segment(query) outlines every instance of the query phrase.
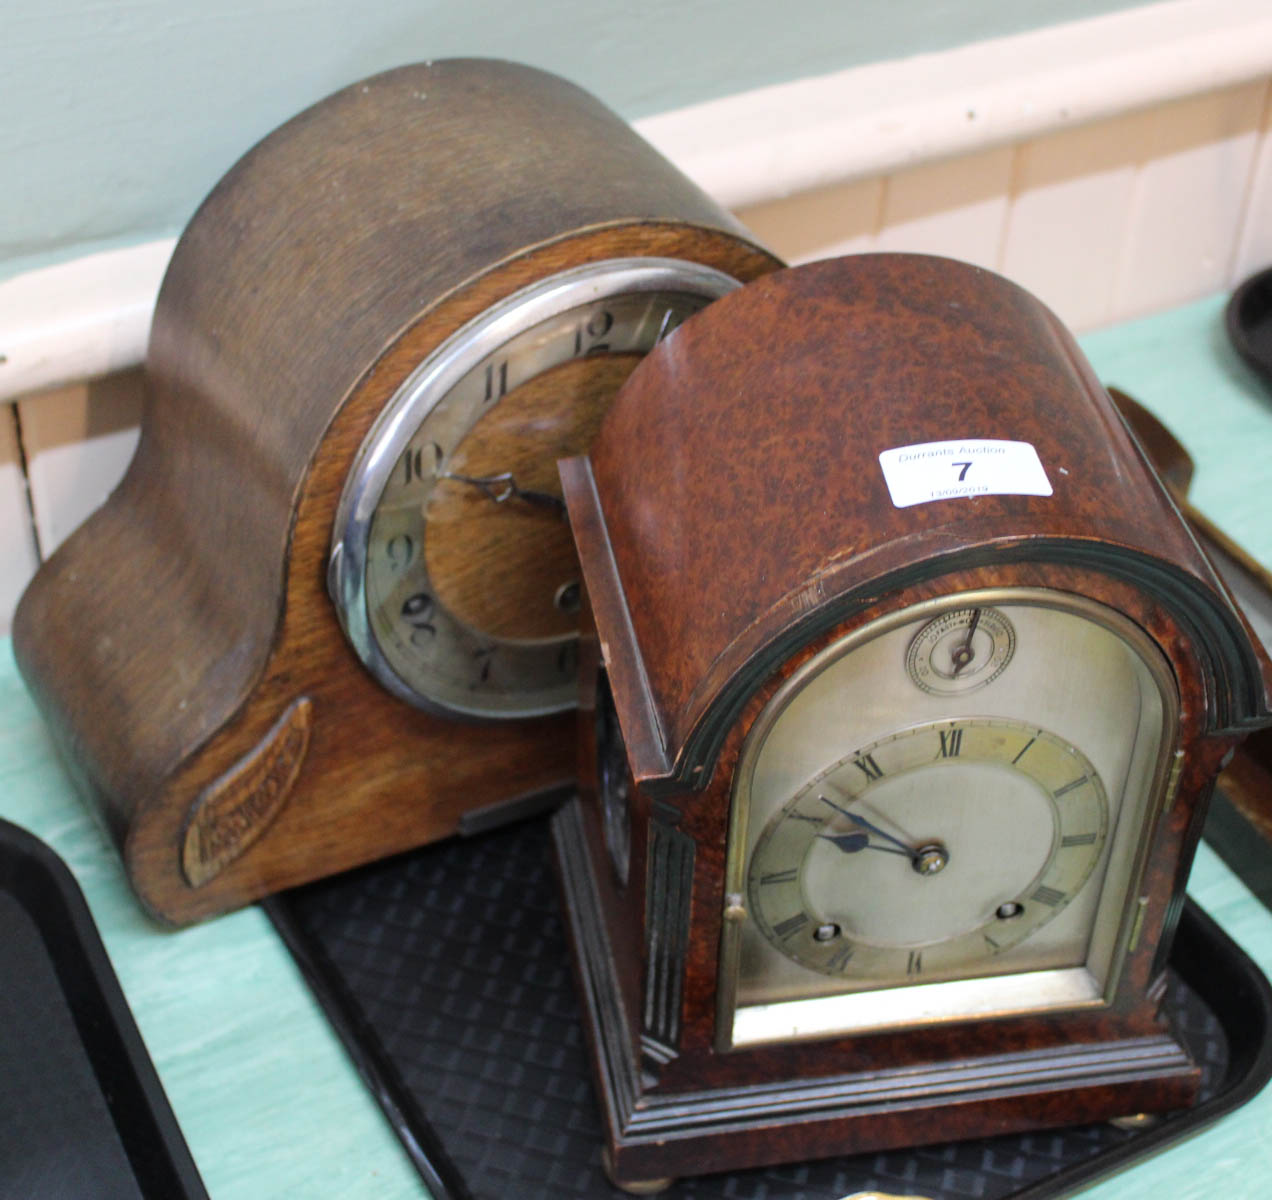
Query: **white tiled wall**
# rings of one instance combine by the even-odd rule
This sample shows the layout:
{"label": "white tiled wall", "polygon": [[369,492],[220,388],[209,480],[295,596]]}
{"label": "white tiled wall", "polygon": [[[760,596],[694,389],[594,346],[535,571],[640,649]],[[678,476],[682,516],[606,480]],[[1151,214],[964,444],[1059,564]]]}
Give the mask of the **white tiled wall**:
{"label": "white tiled wall", "polygon": [[15,407],[25,449],[30,500],[41,554],[48,555],[108,496],[123,474],[138,441],[141,412],[141,371],[135,369],[90,382],[83,382],[21,398]]}
{"label": "white tiled wall", "polygon": [[1116,121],[1071,129],[1020,147],[1015,159],[1011,213],[1006,226],[1000,270],[1048,302],[1073,328],[1088,328],[1109,322],[1115,311],[1115,283],[1123,249],[1137,166],[1126,140],[1124,122]]}
{"label": "white tiled wall", "polygon": [[1240,237],[1230,275],[1232,279],[1239,280],[1272,263],[1272,82],[1265,89],[1263,113],[1260,126],[1261,132],[1245,204],[1245,213]]}
{"label": "white tiled wall", "polygon": [[739,216],[777,251],[796,263],[833,254],[900,249],[947,254],[1000,271],[1037,294],[1079,332],[1183,303],[1228,287],[1243,274],[1272,262],[1272,148],[1269,83],[1265,79],[949,161],[924,164],[877,180],[859,180],[743,210]]}
{"label": "white tiled wall", "polygon": [[[1272,89],[1265,79],[949,160],[921,163],[883,177],[856,179],[739,211],[740,218],[789,262],[876,249],[927,251],[969,260],[1001,272],[1034,291],[1077,331],[1117,322],[1229,288],[1246,274],[1272,262]],[[35,534],[47,554],[104,498],[122,474],[136,441],[140,407],[140,373],[135,371],[21,398],[16,405],[0,406],[0,630],[6,629],[13,604],[35,563]],[[22,476],[19,435],[28,468],[30,509]]]}
{"label": "white tiled wall", "polygon": [[995,270],[999,264],[1003,234],[1008,215],[1014,153],[1010,147],[1000,147],[961,158],[922,165],[885,179],[879,226],[871,247],[880,251],[906,251],[950,255]]}
{"label": "white tiled wall", "polygon": [[1138,315],[1174,301],[1183,301],[1224,288],[1236,256],[1257,149],[1267,87],[1260,83],[1178,103],[1127,120],[1128,140],[1138,147],[1139,156],[1126,227],[1126,240],[1115,291],[1115,315]]}

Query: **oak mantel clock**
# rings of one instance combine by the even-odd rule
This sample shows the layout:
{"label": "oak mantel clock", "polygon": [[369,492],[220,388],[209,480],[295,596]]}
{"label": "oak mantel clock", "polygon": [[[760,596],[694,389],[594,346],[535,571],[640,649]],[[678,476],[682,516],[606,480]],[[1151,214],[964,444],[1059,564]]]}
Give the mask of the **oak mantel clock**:
{"label": "oak mantel clock", "polygon": [[1199,1072],[1159,1014],[1164,964],[1212,779],[1245,730],[1268,721],[1268,666],[1137,444],[1070,337],[1042,305],[1008,281],[968,265],[923,256],[866,255],[771,274],[694,317],[640,364],[621,391],[588,456],[561,464],[585,581],[580,799],[557,815],[554,831],[616,1182],[646,1190],[673,1176],[1180,1107],[1194,1097]]}
{"label": "oak mantel clock", "polygon": [[696,309],[780,264],[611,112],[564,80],[511,63],[455,59],[401,68],[343,89],[266,136],[215,188],[180,238],[158,300],[146,366],[149,391],[139,449],[121,488],[41,569],[16,616],[18,662],[65,753],[122,846],[131,880],[152,912],[179,923],[492,819],[510,805],[572,781],[578,575],[554,462],[586,447],[607,402],[640,356]]}

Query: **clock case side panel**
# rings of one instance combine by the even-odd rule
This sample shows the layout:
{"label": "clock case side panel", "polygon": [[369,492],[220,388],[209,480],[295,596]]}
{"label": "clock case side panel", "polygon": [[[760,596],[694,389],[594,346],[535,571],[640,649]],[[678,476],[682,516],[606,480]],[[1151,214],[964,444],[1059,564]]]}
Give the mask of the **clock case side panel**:
{"label": "clock case side panel", "polygon": [[[1204,647],[1214,684],[1207,699],[1215,727],[1253,725],[1268,719],[1268,676],[1217,578],[1163,485],[1066,330],[1035,298],[1004,279],[962,263],[919,255],[881,254],[821,262],[777,273],[697,314],[641,363],[619,395],[588,458],[671,770],[666,784],[676,788],[710,772],[721,737],[755,682],[792,650],[879,592],[964,567],[1036,560],[1099,569],[1168,595]],[[877,458],[882,451],[952,439],[1022,440],[1037,449],[1052,495],[978,495],[896,507]],[[624,449],[643,446],[636,460]]]}
{"label": "clock case side panel", "polygon": [[606,843],[601,797],[601,754],[598,703],[604,700],[608,675],[596,634],[588,588],[583,586],[580,616],[579,702],[576,744],[578,759],[578,793],[561,806],[551,820],[553,856],[567,936],[576,951],[571,957],[576,993],[582,998],[594,1085],[607,1125],[619,1126],[636,1103],[640,1092],[642,988],[645,978],[644,924],[648,853],[647,812],[634,785],[630,794],[631,839],[626,880],[620,877]]}
{"label": "clock case side panel", "polygon": [[[513,63],[455,60],[402,68],[348,87],[288,122],[243,157],[205,201],[179,242],[160,294],[147,363],[147,400],[138,452],[116,493],[43,565],[19,606],[13,634],[18,663],[78,781],[98,806],[117,841],[132,845],[141,824],[162,826],[129,855],[132,878],[154,913],[180,923],[456,828],[455,806],[431,829],[425,803],[387,835],[367,820],[368,833],[294,816],[287,846],[274,826],[228,873],[195,892],[181,876],[177,848],[193,797],[219,777],[215,771],[174,790],[172,783],[210,745],[222,771],[255,773],[277,792],[290,706],[306,697],[302,683],[287,691],[286,675],[301,675],[308,638],[324,668],[349,675],[346,693],[374,708],[380,701],[338,639],[323,586],[325,548],[339,486],[331,493],[331,471],[347,470],[357,446],[331,441],[335,420],[352,406],[351,422],[368,428],[389,368],[410,373],[398,350],[421,356],[454,329],[427,319],[448,302],[459,320],[548,271],[617,254],[696,256],[745,280],[780,264],[598,101],[558,78]],[[561,720],[527,731],[488,734],[484,743],[509,742],[513,780],[500,785],[496,753],[485,781],[486,792],[565,781],[573,771]],[[414,713],[393,718],[378,745],[362,747],[360,801],[400,805],[419,783],[384,746],[403,731],[436,744],[449,726]],[[315,716],[294,779],[317,806],[337,802],[314,776],[320,742],[341,727],[347,753],[362,722],[374,736],[376,714],[354,708]],[[295,627],[300,658],[279,663],[284,612]],[[267,669],[275,678],[266,712],[257,695]],[[313,473],[333,459],[312,503]],[[299,549],[317,548],[298,569]]]}

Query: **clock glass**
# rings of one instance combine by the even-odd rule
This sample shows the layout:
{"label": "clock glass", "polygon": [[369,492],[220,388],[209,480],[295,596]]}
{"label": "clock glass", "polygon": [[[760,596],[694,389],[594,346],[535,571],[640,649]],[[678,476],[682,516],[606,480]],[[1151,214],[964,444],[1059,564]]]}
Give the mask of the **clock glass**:
{"label": "clock glass", "polygon": [[612,397],[640,358],[695,311],[740,285],[728,275],[699,263],[646,257],[585,264],[530,285],[460,329],[415,369],[381,413],[359,451],[336,514],[327,583],[346,634],[365,666],[395,695],[419,707],[452,716],[523,718],[563,711],[576,705],[578,566],[556,478],[556,460],[587,448]]}
{"label": "clock glass", "polygon": [[626,887],[630,873],[631,841],[631,781],[628,773],[626,747],[616,712],[607,674],[603,671],[599,674],[595,715],[595,740],[597,759],[597,791],[602,820],[602,834],[615,878],[620,887]]}
{"label": "clock glass", "polygon": [[1163,659],[1134,625],[1101,604],[1056,593],[1005,588],[924,603],[870,624],[826,647],[792,675],[767,704],[747,737],[735,778],[730,825],[720,1042],[726,1047],[1104,1003],[1140,911],[1135,890],[1176,726],[1174,687]]}

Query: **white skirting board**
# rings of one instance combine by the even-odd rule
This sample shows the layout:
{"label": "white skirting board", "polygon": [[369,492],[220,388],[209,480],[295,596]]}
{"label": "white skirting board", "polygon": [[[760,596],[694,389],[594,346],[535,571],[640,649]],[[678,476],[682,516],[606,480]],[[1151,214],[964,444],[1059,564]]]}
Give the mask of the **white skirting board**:
{"label": "white skirting board", "polygon": [[38,561],[16,427],[15,414],[12,406],[0,405],[0,623],[6,628],[26,582],[34,572]]}
{"label": "white skirting board", "polygon": [[[1213,293],[1272,260],[1272,107],[1272,6],[1265,0],[1168,0],[1105,16],[932,54],[779,85],[638,121],[637,129],[790,262],[879,248],[950,254],[1001,271],[1036,293],[1076,330],[1089,329]],[[140,364],[158,287],[174,242],[169,239],[86,257],[0,282],[0,400],[22,400],[0,412],[0,529],[20,528],[13,545],[0,539],[0,579],[23,581],[33,568],[35,544],[46,555],[107,494],[126,466],[136,439],[139,379],[135,372],[93,386],[84,383]],[[4,630],[19,586],[0,595],[0,630]]]}
{"label": "white skirting board", "polygon": [[730,207],[742,207],[864,176],[883,175],[919,163],[966,154],[1265,76],[1272,70],[1272,6],[1265,0],[1171,0],[944,51],[755,90],[637,122],[642,134],[714,196]]}
{"label": "white skirting board", "polygon": [[909,250],[950,255],[996,270],[1035,293],[1072,328],[1081,332],[1181,304],[1228,288],[1251,271],[1272,262],[1272,139],[1269,135],[1269,83],[1262,79],[1001,146],[740,209],[741,219],[793,261],[874,250]]}

